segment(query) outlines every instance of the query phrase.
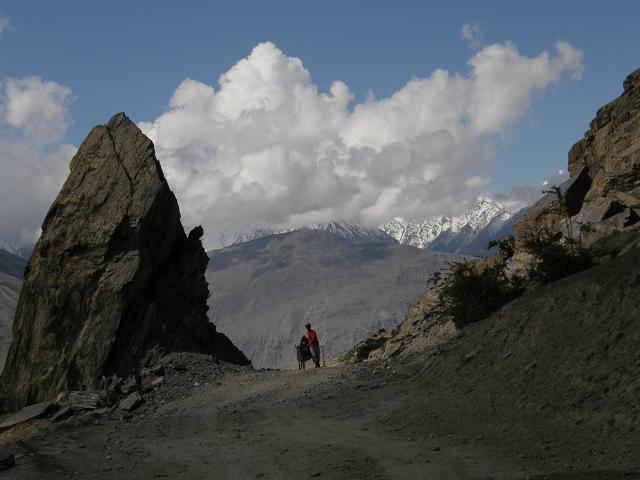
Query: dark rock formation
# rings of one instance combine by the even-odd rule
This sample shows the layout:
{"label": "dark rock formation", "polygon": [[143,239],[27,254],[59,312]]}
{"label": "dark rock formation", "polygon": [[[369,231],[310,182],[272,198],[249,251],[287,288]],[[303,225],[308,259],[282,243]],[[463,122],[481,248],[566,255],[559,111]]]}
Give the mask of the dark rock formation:
{"label": "dark rock formation", "polygon": [[152,349],[156,352],[183,350],[212,354],[223,360],[243,364],[249,363],[245,356],[207,320],[208,287],[204,274],[209,260],[200,242],[201,226],[187,237],[181,224],[178,204],[164,177],[152,143],[123,113],[113,117],[107,125],[94,128],[71,161],[69,177],[45,218],[42,228],[43,232],[25,271],[25,281],[17,307],[13,331],[14,337],[0,382],[7,408],[17,408],[27,404],[54,398],[71,390],[99,389],[112,374],[123,377],[136,368]]}
{"label": "dark rock formation", "polygon": [[[637,228],[640,209],[640,68],[627,77],[623,84],[624,90],[621,96],[599,109],[583,139],[576,143],[569,152],[568,166],[571,179],[567,184],[571,187],[566,191],[574,239],[585,232],[584,225],[589,227],[583,239],[590,243],[611,233],[620,230]],[[549,194],[531,208],[513,228],[519,237],[544,229],[559,230],[568,233],[563,216],[558,214],[557,201]]]}

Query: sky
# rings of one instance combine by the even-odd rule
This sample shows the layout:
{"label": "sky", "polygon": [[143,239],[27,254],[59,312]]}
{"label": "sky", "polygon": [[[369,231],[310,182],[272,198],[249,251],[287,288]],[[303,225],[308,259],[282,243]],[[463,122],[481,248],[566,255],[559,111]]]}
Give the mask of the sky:
{"label": "sky", "polygon": [[70,158],[94,124],[104,124],[114,114],[124,110],[156,144],[157,155],[180,204],[185,227],[204,224],[208,246],[214,246],[220,237],[254,227],[282,228],[332,220],[360,221],[371,226],[399,215],[407,218],[460,213],[481,196],[493,197],[514,210],[535,199],[545,181],[560,182],[570,146],[581,138],[598,108],[621,93],[623,77],[640,66],[639,2],[488,2],[334,1],[226,2],[43,2],[3,0],[0,10],[0,240],[27,243],[35,239],[47,209],[65,179]]}

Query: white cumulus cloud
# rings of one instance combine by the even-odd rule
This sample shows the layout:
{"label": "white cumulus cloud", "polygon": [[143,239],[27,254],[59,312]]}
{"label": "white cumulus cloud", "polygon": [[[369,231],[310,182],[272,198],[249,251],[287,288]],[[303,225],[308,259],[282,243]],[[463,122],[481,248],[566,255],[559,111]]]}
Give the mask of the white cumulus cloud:
{"label": "white cumulus cloud", "polygon": [[337,219],[361,221],[373,225],[398,215],[408,218],[459,212],[475,200],[489,182],[495,139],[528,112],[533,92],[541,92],[567,75],[577,79],[582,71],[582,53],[564,41],[557,44],[553,53],[544,52],[532,57],[521,54],[513,43],[487,45],[469,58],[469,73],[452,73],[439,68],[426,78],[413,78],[388,98],[372,98],[351,106],[353,96],[345,82],[334,81],[328,92],[320,92],[300,59],[287,56],[272,43],[258,44],[251,53],[219,77],[218,87],[186,78],[174,92],[167,110],[155,120],[139,124],[154,142],[167,177],[179,200],[186,225],[204,224],[208,246],[214,246],[220,236],[256,227],[284,228]]}
{"label": "white cumulus cloud", "polygon": [[2,97],[0,97],[0,118],[5,124],[15,128],[28,136],[33,140],[43,143],[50,143],[58,140],[64,136],[71,122],[71,117],[68,111],[68,106],[73,99],[73,95],[71,89],[52,81],[46,81],[36,76],[31,76],[20,79],[8,78],[2,81]]}
{"label": "white cumulus cloud", "polygon": [[71,118],[67,107],[73,98],[71,90],[55,82],[45,81],[37,77],[28,77],[21,79],[7,79],[0,81],[0,157],[2,172],[0,179],[0,244],[29,244],[34,242],[39,234],[39,227],[49,206],[59,191],[68,173],[68,163],[76,150],[75,146],[59,143],[70,124]]}

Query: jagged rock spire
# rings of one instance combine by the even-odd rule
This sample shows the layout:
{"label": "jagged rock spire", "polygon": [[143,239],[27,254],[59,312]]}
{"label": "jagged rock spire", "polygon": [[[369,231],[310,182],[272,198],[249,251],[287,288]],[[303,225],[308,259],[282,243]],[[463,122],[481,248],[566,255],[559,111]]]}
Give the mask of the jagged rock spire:
{"label": "jagged rock spire", "polygon": [[239,363],[249,362],[207,319],[208,286],[204,277],[208,259],[200,241],[201,227],[187,238],[181,224],[178,204],[165,179],[154,152],[153,144],[124,113],[118,113],[104,126],[94,127],[70,163],[70,174],[44,220],[41,237],[29,262],[14,322],[12,343],[0,382],[6,406],[13,408],[55,397],[72,389],[91,389],[100,387],[106,376],[128,374],[154,346],[158,351],[183,350],[211,353],[223,359]]}

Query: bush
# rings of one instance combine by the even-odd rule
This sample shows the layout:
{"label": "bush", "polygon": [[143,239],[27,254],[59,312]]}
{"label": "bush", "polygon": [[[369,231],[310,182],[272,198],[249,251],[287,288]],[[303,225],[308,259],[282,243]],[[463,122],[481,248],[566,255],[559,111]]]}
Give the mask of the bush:
{"label": "bush", "polygon": [[506,237],[498,241],[490,242],[489,248],[498,246],[500,250],[499,254],[493,257],[493,261],[451,263],[446,280],[439,285],[439,304],[435,313],[447,315],[451,317],[458,328],[482,320],[507,303],[521,295],[526,289],[527,281],[531,280],[548,283],[589,268],[594,264],[588,251],[582,248],[578,243],[559,234],[553,235],[544,231],[540,235],[523,240],[523,248],[535,257],[526,277],[515,275],[509,276],[505,273],[506,261],[515,253],[515,242],[513,237]]}
{"label": "bush", "polygon": [[566,239],[560,235],[553,235],[547,232],[542,232],[539,236],[526,238],[523,242],[524,249],[534,256],[535,260],[529,269],[528,273],[529,279],[547,283],[560,279],[591,267],[593,262],[588,251],[570,239]]}
{"label": "bush", "polygon": [[497,240],[493,240],[488,243],[486,250],[489,250],[493,248],[497,247],[500,254],[503,258],[507,259],[513,256],[515,252],[515,238],[512,236],[506,236]]}
{"label": "bush", "polygon": [[504,263],[498,262],[493,265],[478,269],[478,264],[467,262],[451,264],[449,276],[440,291],[440,298],[439,311],[451,317],[458,328],[462,328],[470,323],[480,321],[499,308],[524,292],[524,280],[517,276],[510,279],[504,274]]}

